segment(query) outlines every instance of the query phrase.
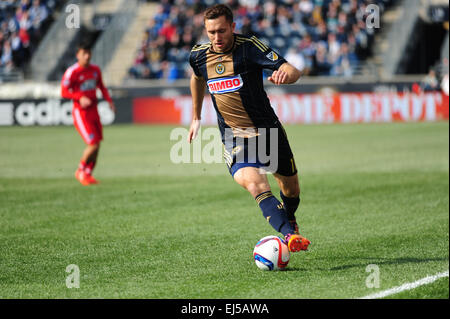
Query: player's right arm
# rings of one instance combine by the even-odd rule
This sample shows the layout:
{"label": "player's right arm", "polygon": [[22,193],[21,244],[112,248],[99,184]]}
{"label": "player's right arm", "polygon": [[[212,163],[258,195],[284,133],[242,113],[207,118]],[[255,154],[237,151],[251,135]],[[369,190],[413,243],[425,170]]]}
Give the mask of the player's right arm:
{"label": "player's right arm", "polygon": [[188,142],[190,143],[197,135],[200,128],[201,118],[201,114],[206,85],[206,82],[202,76],[199,76],[193,73],[190,80],[190,88],[192,97],[193,109],[193,117],[188,136]]}
{"label": "player's right arm", "polygon": [[73,73],[73,69],[72,67],[68,69],[67,69],[64,74],[61,83],[61,96],[64,98],[74,100],[79,100],[81,97],[81,92],[75,92],[74,89]]}
{"label": "player's right arm", "polygon": [[73,70],[74,69],[71,68],[67,69],[63,76],[61,84],[61,96],[64,98],[69,99],[80,102],[81,107],[85,108],[91,104],[91,101],[88,97],[84,96],[82,91],[77,91],[74,89]]}

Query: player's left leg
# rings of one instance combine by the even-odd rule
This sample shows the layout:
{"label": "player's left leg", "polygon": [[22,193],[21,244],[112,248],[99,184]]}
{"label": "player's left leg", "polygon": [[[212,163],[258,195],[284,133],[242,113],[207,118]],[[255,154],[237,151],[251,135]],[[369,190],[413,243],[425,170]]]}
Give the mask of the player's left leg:
{"label": "player's left leg", "polygon": [[299,244],[300,250],[307,250],[309,245],[310,245],[311,241],[304,237],[300,235],[299,228],[296,220],[295,213],[299,205],[300,201],[300,189],[297,174],[290,176],[285,176],[278,174],[274,174],[274,176],[277,181],[280,188],[280,194],[283,204],[285,210],[288,217],[289,222],[291,226],[296,231],[293,233],[300,237],[300,242]]}
{"label": "player's left leg", "polygon": [[295,230],[290,223],[282,204],[278,200],[272,193],[270,187],[266,174],[261,172],[258,167],[249,166],[245,166],[238,169],[233,175],[233,177],[237,183],[246,189],[254,197],[266,219],[275,230],[282,233],[290,251],[295,252],[302,250],[306,250],[305,242],[301,236],[295,234]]}
{"label": "player's left leg", "polygon": [[278,131],[282,133],[278,135],[278,143],[277,147],[278,153],[277,169],[273,174],[280,188],[280,195],[291,227],[295,229],[294,234],[300,238],[300,242],[298,244],[301,250],[307,250],[309,245],[312,242],[300,235],[298,225],[295,217],[295,213],[300,203],[300,189],[297,171],[293,154],[288,141],[286,133],[280,125],[281,130]]}
{"label": "player's left leg", "polygon": [[76,178],[84,185],[95,184],[99,182],[92,177],[92,172],[96,164],[100,147],[100,143],[103,138],[102,133],[102,127],[96,106],[85,109],[80,109],[76,108],[73,110],[74,124],[86,144],[87,144],[83,152],[78,169],[75,174]]}
{"label": "player's left leg", "polygon": [[300,203],[300,189],[298,177],[297,173],[292,176],[285,176],[275,173],[274,176],[280,188],[280,196],[283,202],[284,207],[288,216],[290,222],[296,230],[296,233],[299,234],[298,226],[296,220],[295,213]]}
{"label": "player's left leg", "polygon": [[81,161],[85,163],[84,172],[86,174],[86,178],[88,179],[91,184],[98,184],[98,182],[92,175],[93,170],[96,164],[100,147],[100,141],[87,145],[83,153],[83,155]]}
{"label": "player's left leg", "polygon": [[98,184],[98,181],[94,178],[93,178],[92,174],[97,162],[98,156],[100,149],[100,144],[103,139],[103,129],[98,112],[96,107],[92,114],[91,119],[92,131],[95,132],[95,137],[92,143],[93,149],[91,157],[87,166],[86,172],[89,176],[89,178],[92,184]]}
{"label": "player's left leg", "polygon": [[99,183],[92,177],[91,173],[96,162],[96,159],[98,155],[99,143],[94,143],[92,144],[88,144],[83,151],[77,171],[75,173],[75,177],[79,180],[81,184],[86,185]]}

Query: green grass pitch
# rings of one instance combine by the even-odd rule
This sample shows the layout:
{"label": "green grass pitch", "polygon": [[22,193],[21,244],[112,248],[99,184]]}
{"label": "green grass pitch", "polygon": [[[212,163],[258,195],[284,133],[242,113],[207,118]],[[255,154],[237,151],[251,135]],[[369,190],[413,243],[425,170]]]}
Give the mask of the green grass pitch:
{"label": "green grass pitch", "polygon": [[[73,176],[84,145],[73,127],[2,127],[0,133],[0,298],[358,298],[448,270],[449,261],[449,122],[393,124],[285,126],[299,168],[302,200],[298,215],[302,233],[312,241],[310,251],[293,254],[286,272],[263,272],[255,266],[252,256],[253,247],[260,238],[269,235],[277,235],[263,217],[255,201],[231,179],[224,164],[173,164],[168,156],[174,142],[169,139],[172,126],[142,126],[120,125],[104,128],[105,137],[95,175],[101,182],[99,186],[82,187]],[[449,298],[448,276],[433,283],[388,298]],[[76,264],[80,271],[80,288],[66,288],[66,266]],[[379,288],[368,288],[366,267],[372,264],[379,266]],[[270,177],[274,194],[279,194],[274,179]]]}

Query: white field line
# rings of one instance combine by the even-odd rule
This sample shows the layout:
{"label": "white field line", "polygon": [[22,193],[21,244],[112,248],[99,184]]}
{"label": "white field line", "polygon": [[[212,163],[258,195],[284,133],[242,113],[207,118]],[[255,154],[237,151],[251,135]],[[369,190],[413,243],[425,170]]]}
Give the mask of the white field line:
{"label": "white field line", "polygon": [[420,286],[429,284],[441,278],[445,277],[449,277],[449,270],[446,271],[432,276],[431,275],[411,283],[407,283],[393,288],[376,293],[365,296],[358,299],[372,299],[383,298],[390,295],[399,293],[403,291],[410,290],[416,288]]}

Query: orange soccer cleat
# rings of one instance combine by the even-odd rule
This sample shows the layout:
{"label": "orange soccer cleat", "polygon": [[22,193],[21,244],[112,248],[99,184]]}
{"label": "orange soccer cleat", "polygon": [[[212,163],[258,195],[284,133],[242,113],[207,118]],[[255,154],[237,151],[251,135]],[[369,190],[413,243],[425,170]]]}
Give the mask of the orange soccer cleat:
{"label": "orange soccer cleat", "polygon": [[75,173],[75,176],[78,181],[83,185],[86,186],[90,185],[89,179],[87,178],[87,174],[82,170],[78,169]]}
{"label": "orange soccer cleat", "polygon": [[99,181],[95,179],[92,175],[88,174],[85,174],[87,181],[88,179],[89,184],[99,184]]}
{"label": "orange soccer cleat", "polygon": [[306,251],[311,242],[307,239],[297,234],[289,234],[285,236],[285,242],[288,247],[290,252],[295,252],[302,251],[300,250]]}

